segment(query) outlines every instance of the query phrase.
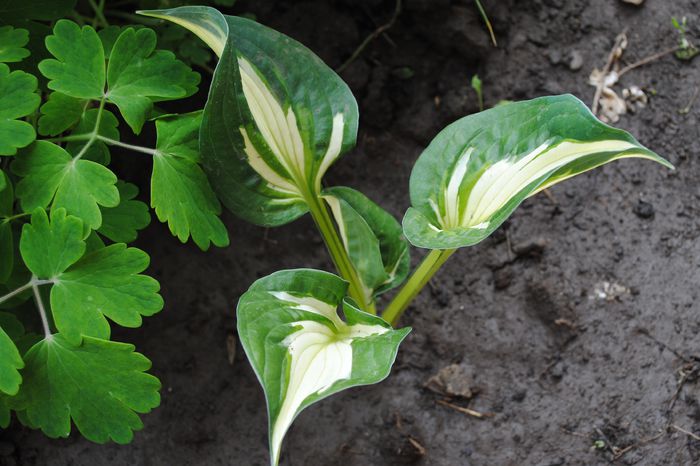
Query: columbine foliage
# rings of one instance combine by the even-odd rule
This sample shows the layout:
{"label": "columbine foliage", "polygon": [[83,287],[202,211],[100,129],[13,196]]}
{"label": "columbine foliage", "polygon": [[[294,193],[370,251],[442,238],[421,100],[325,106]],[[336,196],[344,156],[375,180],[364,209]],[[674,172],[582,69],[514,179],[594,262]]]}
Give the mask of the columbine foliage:
{"label": "columbine foliage", "polygon": [[[409,330],[392,328],[409,303],[456,248],[473,245],[490,235],[525,198],[565,179],[619,158],[640,157],[671,165],[638,143],[631,135],[601,124],[579,100],[569,94],[503,105],[457,121],[443,130],[422,154],[411,175],[411,207],[406,214],[402,229],[394,218],[359,192],[343,187],[323,188],[322,177],[330,166],[356,142],[357,109],[354,97],[337,75],[301,44],[257,23],[199,6],[144,12],[183,26],[197,35],[220,57],[202,120],[202,162],[225,206],[244,219],[266,226],[281,225],[309,212],[318,226],[341,277],[313,270],[286,270],[258,280],[240,299],[237,310],[239,337],[265,391],[269,413],[271,465],[279,463],[281,442],[294,417],[309,404],[349,386],[377,382],[388,374],[398,346]],[[403,233],[413,245],[431,250],[381,316],[376,316],[376,295],[403,283],[409,270],[409,248]],[[336,311],[342,305],[344,320]]]}
{"label": "columbine foliage", "polygon": [[[0,62],[0,428],[9,425],[13,410],[23,425],[40,429],[50,437],[68,437],[73,423],[81,434],[92,441],[128,443],[142,425],[139,415],[159,405],[160,381],[147,373],[151,362],[130,345],[110,341],[112,326],[136,327],[163,308],[159,282],[143,273],[151,262],[146,252],[128,246],[150,222],[149,206],[140,200],[137,186],[120,179],[110,166],[113,146],[121,146],[121,157],[153,157],[153,170],[150,198],[158,219],[169,224],[172,233],[185,243],[190,238],[201,248],[228,245],[228,235],[219,217],[220,205],[201,167],[197,139],[202,111],[153,119],[165,112],[157,107],[160,102],[188,97],[196,92],[200,76],[171,52],[157,49],[157,36],[150,28],[109,26],[99,29],[58,18],[71,11],[76,1],[21,2],[9,0],[0,7],[0,14],[14,26],[0,26]],[[148,124],[154,125],[158,136],[153,148],[120,142],[125,131],[137,134]],[[57,20],[51,28],[34,20]]]}

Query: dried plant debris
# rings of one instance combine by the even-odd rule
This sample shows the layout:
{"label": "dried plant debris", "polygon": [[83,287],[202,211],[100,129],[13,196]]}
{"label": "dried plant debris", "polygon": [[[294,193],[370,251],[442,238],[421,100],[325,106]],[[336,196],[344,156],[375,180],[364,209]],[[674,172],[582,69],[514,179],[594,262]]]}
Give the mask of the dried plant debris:
{"label": "dried plant debris", "polygon": [[619,120],[619,116],[626,113],[627,109],[625,101],[613,90],[613,86],[619,81],[619,61],[628,45],[626,34],[622,33],[616,37],[614,45],[610,52],[606,63],[603,69],[594,68],[589,77],[589,84],[595,87],[596,91],[593,102],[592,110],[602,121],[615,123]]}
{"label": "dried plant debris", "polygon": [[424,386],[428,389],[440,395],[458,398],[470,399],[479,392],[478,388],[475,388],[473,378],[470,370],[459,364],[452,364],[443,368],[436,374],[430,377]]}
{"label": "dried plant debris", "polygon": [[[602,69],[594,68],[589,77],[589,84],[594,86],[596,90],[591,108],[593,113],[606,123],[616,123],[623,114],[636,112],[647,105],[648,98],[642,87],[635,85],[623,89],[620,95],[614,88],[622,76],[632,70],[655,61],[665,56],[682,50],[683,44],[653,54],[631,64],[621,67],[621,58],[628,45],[627,35],[623,32],[616,37],[614,45],[609,54],[605,65]],[[674,26],[681,32],[682,40],[685,36],[685,22],[679,23],[674,18]],[[686,39],[686,45],[693,47]]]}
{"label": "dried plant debris", "polygon": [[623,297],[631,294],[631,290],[627,287],[621,284],[607,281],[601,281],[595,285],[591,294],[592,299],[608,301],[612,301],[619,300]]}

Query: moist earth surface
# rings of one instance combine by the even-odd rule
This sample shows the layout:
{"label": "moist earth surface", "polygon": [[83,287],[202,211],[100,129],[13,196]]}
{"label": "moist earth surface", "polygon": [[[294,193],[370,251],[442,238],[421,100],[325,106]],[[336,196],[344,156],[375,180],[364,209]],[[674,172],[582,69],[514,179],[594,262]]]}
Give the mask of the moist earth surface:
{"label": "moist earth surface", "polygon": [[[298,417],[285,442],[281,465],[570,465],[587,464],[687,465],[700,463],[700,306],[697,301],[700,278],[700,104],[700,58],[687,63],[668,54],[625,74],[615,90],[637,85],[649,95],[649,104],[615,123],[677,166],[673,172],[647,161],[621,161],[572,179],[526,201],[497,233],[483,243],[457,252],[408,310],[401,323],[414,329],[401,348],[390,378],[378,385],[351,389],[312,406]],[[408,182],[412,164],[441,127],[479,108],[470,83],[472,74],[480,75],[486,106],[549,94],[572,93],[590,105],[595,91],[587,82],[592,69],[603,67],[617,35],[625,31],[629,43],[620,63],[631,64],[678,44],[670,18],[687,16],[690,38],[700,42],[700,0],[647,0],[639,7],[617,0],[483,0],[499,44],[493,47],[473,1],[405,0],[395,22],[341,72],[357,97],[362,121],[357,146],[332,168],[326,183],[356,187],[400,218],[408,206]],[[267,465],[267,413],[263,393],[235,336],[235,303],[252,281],[281,268],[309,267],[332,270],[323,245],[308,216],[276,230],[251,226],[225,212],[232,246],[203,252],[170,236],[165,226],[154,222],[137,244],[152,255],[151,273],[160,280],[167,307],[138,330],[116,330],[115,340],[132,342],[153,361],[153,372],[163,383],[161,408],[143,417],[145,426],[130,445],[95,445],[77,436],[54,441],[16,424],[0,435],[1,465]],[[393,17],[394,1],[320,1],[238,1],[231,14],[254,13],[259,21],[300,40],[334,67],[340,67],[367,36]],[[131,157],[125,168],[146,188],[147,181]],[[468,408],[484,415],[481,419],[456,408]],[[414,265],[424,252],[413,251]]]}

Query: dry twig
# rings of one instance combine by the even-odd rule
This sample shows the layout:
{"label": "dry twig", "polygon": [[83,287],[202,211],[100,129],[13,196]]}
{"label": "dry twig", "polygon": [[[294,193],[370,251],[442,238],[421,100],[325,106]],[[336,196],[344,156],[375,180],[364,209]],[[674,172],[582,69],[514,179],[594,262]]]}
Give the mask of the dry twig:
{"label": "dry twig", "polygon": [[700,436],[692,432],[673,424],[670,427],[689,436],[694,439],[698,441],[700,441]]}
{"label": "dry twig", "polygon": [[437,400],[437,403],[443,406],[447,407],[464,414],[480,419],[484,419],[489,417],[493,417],[493,413],[483,413],[467,408],[459,406],[444,400]]}

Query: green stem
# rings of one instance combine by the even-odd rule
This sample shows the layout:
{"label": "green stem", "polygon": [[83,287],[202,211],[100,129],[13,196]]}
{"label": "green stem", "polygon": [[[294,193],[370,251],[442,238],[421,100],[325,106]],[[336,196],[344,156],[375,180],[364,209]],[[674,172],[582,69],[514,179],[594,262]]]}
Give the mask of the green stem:
{"label": "green stem", "polygon": [[480,1],[481,0],[475,0],[476,5],[483,20],[484,21],[490,35],[490,37],[494,47],[498,46],[497,42],[492,25]]}
{"label": "green stem", "polygon": [[103,12],[105,3],[104,0],[101,0],[99,5],[93,0],[88,0],[90,5],[95,12],[96,18],[102,27],[105,28],[109,26],[109,24]]}
{"label": "green stem", "polygon": [[[77,137],[71,140],[88,140],[86,143],[79,152],[74,158],[74,162],[80,160],[91,146],[97,140],[102,116],[106,100],[106,97],[103,97],[100,101],[96,117],[95,125],[91,133],[77,136],[83,136],[83,139],[78,139]],[[69,140],[70,136],[62,140]]]}
{"label": "green stem", "polygon": [[38,287],[38,283],[36,279],[33,279],[31,283],[35,301],[40,314],[42,324],[44,331],[45,339],[49,339],[52,338],[52,333],[50,327],[46,310]]}
{"label": "green stem", "polygon": [[14,220],[32,215],[28,211],[27,213],[23,213],[12,215],[5,217],[3,217],[0,221],[1,224],[9,223]]}
{"label": "green stem", "polygon": [[101,141],[105,142],[107,144],[124,148],[134,151],[143,153],[151,155],[155,155],[159,152],[157,150],[141,146],[124,143],[97,134],[96,138]]}
{"label": "green stem", "polygon": [[365,311],[376,314],[376,310],[372,302],[367,302],[357,273],[348,256],[344,246],[338,234],[327,208],[323,202],[317,195],[310,194],[305,196],[311,215],[315,222],[322,236],[336,268],[341,276],[350,283],[348,293],[358,304]]}
{"label": "green stem", "polygon": [[37,286],[52,283],[54,282],[50,280],[40,280],[35,277],[33,277],[29,282],[12,291],[7,294],[0,297],[0,304],[16,296],[29,289]]}
{"label": "green stem", "polygon": [[446,250],[432,250],[426,255],[421,263],[384,311],[382,317],[391,324],[395,325],[412,300],[418,295],[423,288],[446,261],[457,249],[448,249]]}

